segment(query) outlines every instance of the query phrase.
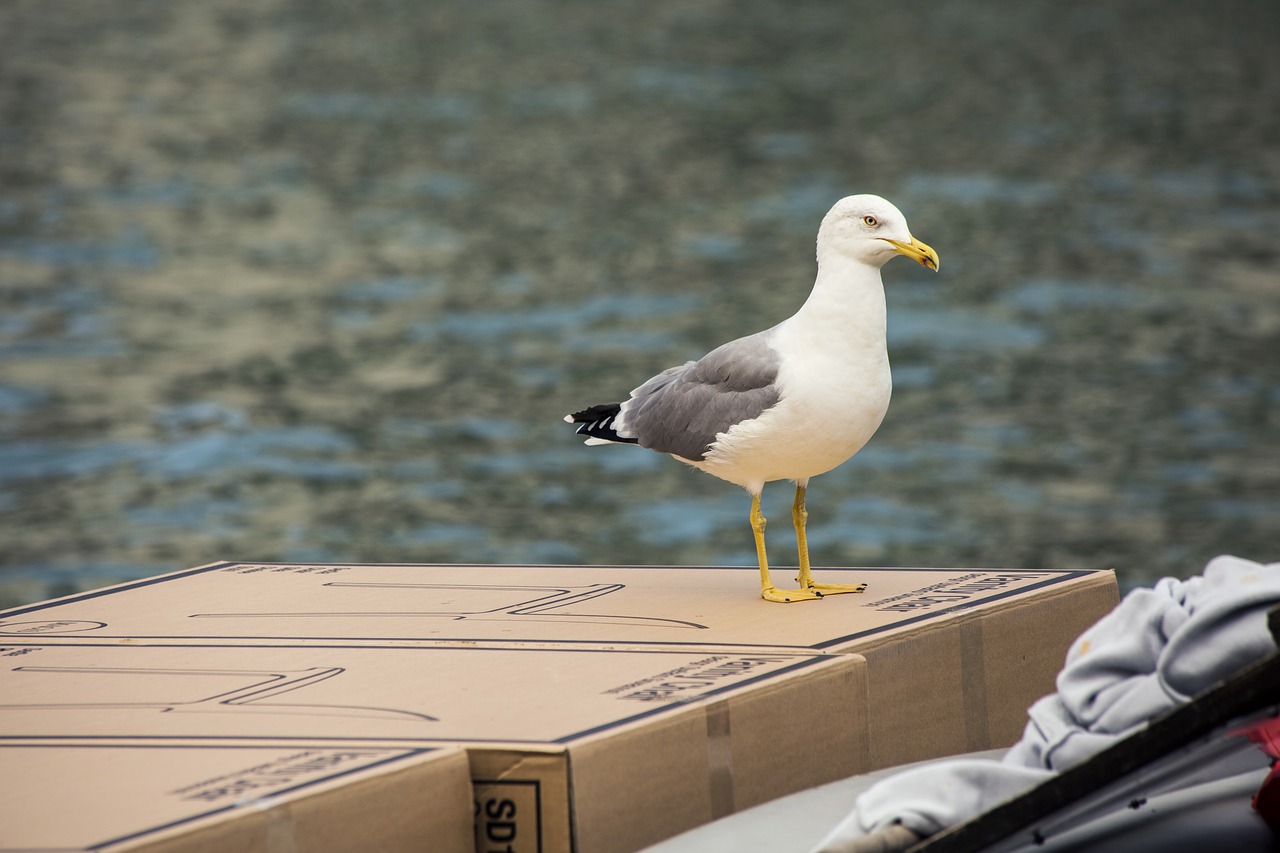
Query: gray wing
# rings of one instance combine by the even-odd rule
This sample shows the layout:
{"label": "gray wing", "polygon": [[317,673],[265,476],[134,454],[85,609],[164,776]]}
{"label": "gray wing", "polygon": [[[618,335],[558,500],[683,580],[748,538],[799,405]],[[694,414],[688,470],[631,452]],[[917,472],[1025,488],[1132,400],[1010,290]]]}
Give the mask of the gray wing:
{"label": "gray wing", "polygon": [[700,360],[667,370],[637,388],[624,406],[626,429],[643,447],[701,462],[718,435],[738,423],[755,418],[778,402],[780,395],[775,383],[780,358],[768,341],[770,333],[766,331],[724,344]]}

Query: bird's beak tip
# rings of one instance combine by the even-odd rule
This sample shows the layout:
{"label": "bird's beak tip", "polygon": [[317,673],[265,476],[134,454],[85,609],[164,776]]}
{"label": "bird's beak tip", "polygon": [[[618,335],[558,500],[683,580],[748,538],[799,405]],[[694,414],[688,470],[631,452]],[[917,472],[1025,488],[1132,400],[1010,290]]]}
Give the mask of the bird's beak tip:
{"label": "bird's beak tip", "polygon": [[926,268],[936,272],[939,268],[939,259],[936,251],[925,243],[913,237],[909,243],[883,238],[892,245],[895,251],[916,261]]}

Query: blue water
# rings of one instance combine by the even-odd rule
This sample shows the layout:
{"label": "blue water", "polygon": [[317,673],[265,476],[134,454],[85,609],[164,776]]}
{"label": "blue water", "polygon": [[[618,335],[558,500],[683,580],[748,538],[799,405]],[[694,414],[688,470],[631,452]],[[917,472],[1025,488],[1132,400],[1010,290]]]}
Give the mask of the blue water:
{"label": "blue water", "polygon": [[[867,190],[893,198],[943,259],[937,276],[901,260],[885,267],[895,397],[881,430],[854,460],[810,484],[810,543],[818,565],[1115,566],[1126,585],[1194,572],[1217,552],[1274,561],[1280,458],[1276,453],[1280,179],[1263,154],[1275,140],[1280,61],[1267,32],[1277,13],[1264,1],[1154,16],[1143,5],[1078,8],[1036,0],[999,19],[975,3],[862,10],[855,28],[843,3],[581,7],[572,16],[538,3],[422,8],[394,0],[376,15],[358,5],[286,7],[261,17],[209,0],[200,13],[255,30],[182,27],[179,2],[135,21],[87,8],[75,19],[29,4],[6,60],[24,84],[1,92],[0,307],[0,606],[225,558],[257,560],[754,564],[745,493],[638,447],[585,448],[561,416],[588,404],[621,398],[653,373],[781,320],[802,302],[812,279],[816,224],[838,196]],[[789,485],[773,483],[764,494],[774,561],[793,561]]]}

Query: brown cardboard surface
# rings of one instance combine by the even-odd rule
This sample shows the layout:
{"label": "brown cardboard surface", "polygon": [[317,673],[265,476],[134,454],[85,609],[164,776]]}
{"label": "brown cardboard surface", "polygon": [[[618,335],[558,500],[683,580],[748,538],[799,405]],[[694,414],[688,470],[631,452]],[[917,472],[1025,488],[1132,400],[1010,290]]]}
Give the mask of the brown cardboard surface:
{"label": "brown cardboard surface", "polygon": [[868,663],[872,749],[868,767],[872,769],[953,754],[1009,746],[1020,737],[1026,722],[1026,709],[1039,697],[1051,693],[1071,642],[1118,602],[1118,590],[1111,572],[1096,572],[1072,583],[1041,588],[1032,596],[1011,596],[987,607],[954,611],[947,618],[921,621],[910,632],[866,636],[844,646],[866,656]]}
{"label": "brown cardboard surface", "polygon": [[691,702],[803,669],[831,665],[832,657],[809,653],[707,653],[702,650],[485,649],[444,647],[228,646],[159,645],[154,643],[0,646],[0,735],[11,738],[196,739],[248,742],[362,743],[409,747],[446,742],[561,743],[680,708]]}
{"label": "brown cardboard surface", "polygon": [[905,761],[1010,744],[1019,736],[1028,704],[1051,689],[1070,641],[1118,600],[1113,573],[1087,570],[822,569],[825,581],[866,581],[869,592],[783,606],[759,600],[752,569],[221,563],[0,613],[0,735],[35,744],[57,739],[122,746],[171,740],[204,745],[403,749],[465,744],[476,798],[476,850],[497,853],[625,853],[744,807],[849,774]]}
{"label": "brown cardboard surface", "polygon": [[637,850],[682,831],[767,800],[848,775],[864,764],[867,755],[864,662],[858,655],[828,657],[824,665],[727,693],[713,702],[697,703],[658,717],[600,731],[567,742],[558,753],[550,746],[522,750],[474,746],[470,750],[477,803],[477,850],[488,853],[572,850],[608,853]]}
{"label": "brown cardboard surface", "polygon": [[[858,655],[742,650],[720,653],[697,649],[525,649],[442,646],[229,645],[132,641],[35,643],[20,641],[0,647],[0,733],[14,746],[63,742],[98,748],[143,748],[171,742],[210,750],[285,746],[301,750],[418,750],[450,743],[468,746],[481,819],[476,824],[481,849],[520,851],[629,851],[757,801],[834,779],[860,768],[867,755],[865,661]],[[416,798],[410,779],[397,795]],[[764,737],[771,724],[793,727]],[[826,732],[826,740],[808,737],[807,732]]]}
{"label": "brown cardboard surface", "polygon": [[366,851],[469,851],[472,843],[469,775],[464,752],[458,749],[300,748],[290,746],[218,747],[181,743],[124,745],[65,742],[20,743],[0,741],[0,851],[91,850],[161,853],[199,851]]}
{"label": "brown cardboard surface", "polygon": [[5,637],[102,639],[149,638],[231,641],[315,640],[450,642],[489,645],[520,643],[627,645],[771,646],[818,651],[852,649],[862,639],[903,633],[936,617],[996,607],[1019,596],[1093,580],[1115,585],[1112,573],[1084,570],[936,569],[821,569],[826,582],[867,582],[868,592],[770,608],[758,596],[758,570],[749,568],[610,567],[215,563],[211,565],[0,613],[0,641]]}
{"label": "brown cardboard surface", "polygon": [[[660,809],[665,823],[694,827],[790,792],[811,788],[817,775],[830,781],[850,775],[865,764],[868,751],[867,728],[860,707],[866,701],[862,665],[823,673],[815,671],[786,682],[779,680],[719,700],[697,715],[674,716],[658,725],[633,728],[617,737],[588,739],[570,747],[572,777],[579,802],[575,814],[575,836],[581,851],[628,851],[643,848],[671,834],[646,816]],[[624,784],[617,784],[619,767],[627,767]],[[838,656],[860,663],[859,656]]]}
{"label": "brown cardboard surface", "polygon": [[[555,747],[514,749],[490,748],[469,750],[475,805],[475,848],[478,853],[538,853],[542,851],[569,851],[573,849],[572,808],[567,750]],[[616,790],[618,782],[613,782],[609,788]]]}

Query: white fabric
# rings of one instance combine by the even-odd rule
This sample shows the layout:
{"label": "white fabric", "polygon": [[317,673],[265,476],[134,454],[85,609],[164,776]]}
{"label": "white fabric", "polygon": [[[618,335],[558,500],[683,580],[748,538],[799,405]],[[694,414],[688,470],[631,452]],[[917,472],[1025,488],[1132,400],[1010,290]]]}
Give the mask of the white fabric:
{"label": "white fabric", "polygon": [[1056,683],[1058,691],[1032,705],[1023,738],[999,762],[979,760],[942,761],[909,770],[880,782],[858,797],[853,812],[815,848],[815,853],[833,853],[855,840],[898,822],[925,837],[981,813],[1086,760],[1137,730],[1152,718],[1175,707],[1276,648],[1266,623],[1266,612],[1280,602],[1280,563],[1263,564],[1225,555],[1210,561],[1202,575],[1182,581],[1166,577],[1151,588],[1133,590],[1116,608],[1074,641]]}

